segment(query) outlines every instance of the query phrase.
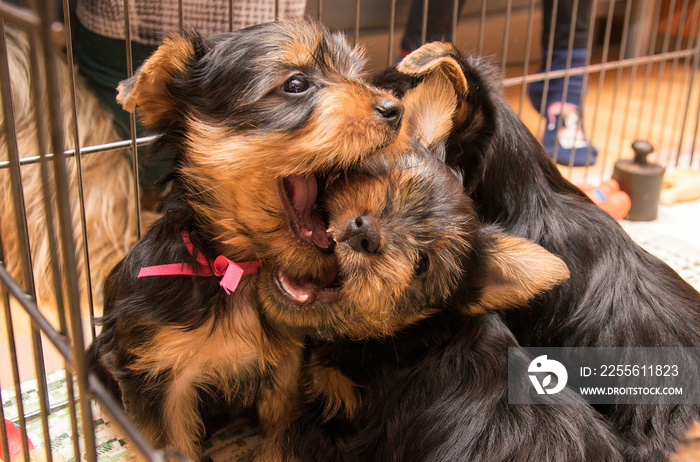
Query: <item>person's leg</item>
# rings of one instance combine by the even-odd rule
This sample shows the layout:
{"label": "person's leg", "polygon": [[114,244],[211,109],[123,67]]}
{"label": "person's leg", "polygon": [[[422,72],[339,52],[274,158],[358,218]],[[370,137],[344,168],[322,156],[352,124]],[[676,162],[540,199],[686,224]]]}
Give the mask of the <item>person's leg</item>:
{"label": "person's leg", "polygon": [[[547,124],[542,142],[550,156],[556,156],[557,163],[568,164],[573,155],[573,165],[589,165],[594,163],[597,155],[597,150],[587,139],[582,127],[582,97],[585,92],[583,72],[569,74],[568,80],[564,77],[549,79],[545,97],[544,93],[545,82],[535,82],[529,85],[528,92],[533,106],[539,111],[544,106],[544,114]],[[588,39],[592,2],[588,0],[579,0],[574,30],[573,45],[569,56],[571,21],[574,15],[574,0],[543,0],[542,66],[538,72],[545,72],[551,40],[553,45],[551,51],[551,71],[566,69],[570,58],[570,68],[582,68],[586,63]],[[557,7],[554,30],[551,30],[552,18],[555,2]]]}
{"label": "person's leg", "polygon": [[[460,2],[458,8],[460,11],[465,0],[428,0],[428,8],[426,38],[426,43],[437,41],[452,41],[452,32],[454,8],[454,1]],[[421,46],[423,44],[422,39],[423,12],[424,8],[424,0],[412,0],[410,9],[404,33],[401,43],[402,57]]]}

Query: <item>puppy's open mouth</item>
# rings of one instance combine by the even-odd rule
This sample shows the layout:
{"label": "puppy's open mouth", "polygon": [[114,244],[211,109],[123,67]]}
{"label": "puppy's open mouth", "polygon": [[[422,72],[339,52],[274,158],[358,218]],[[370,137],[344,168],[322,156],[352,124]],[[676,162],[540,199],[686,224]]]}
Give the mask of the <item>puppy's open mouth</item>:
{"label": "puppy's open mouth", "polygon": [[319,183],[315,176],[305,176],[295,175],[286,177],[282,180],[281,191],[282,201],[289,221],[293,231],[300,240],[308,243],[323,251],[332,251],[333,242],[327,232],[327,225],[323,218],[317,203],[319,196]]}
{"label": "puppy's open mouth", "polygon": [[[280,193],[286,214],[293,232],[298,240],[311,246],[324,253],[331,253],[336,244],[327,231],[328,225],[324,217],[319,203],[324,185],[323,180],[318,179],[314,176],[306,176],[294,175],[283,178],[280,187]],[[273,277],[275,283],[280,292],[291,301],[297,304],[307,305],[317,301],[332,301],[337,298],[340,285],[338,278],[338,269],[334,266],[326,271],[321,277],[300,279],[292,277],[280,270],[275,273]]]}
{"label": "puppy's open mouth", "polygon": [[288,299],[296,304],[303,305],[309,305],[317,301],[326,302],[335,302],[340,296],[340,283],[337,270],[332,270],[327,273],[324,280],[318,281],[307,281],[295,280],[289,277],[279,270],[273,275],[273,279],[279,291]]}

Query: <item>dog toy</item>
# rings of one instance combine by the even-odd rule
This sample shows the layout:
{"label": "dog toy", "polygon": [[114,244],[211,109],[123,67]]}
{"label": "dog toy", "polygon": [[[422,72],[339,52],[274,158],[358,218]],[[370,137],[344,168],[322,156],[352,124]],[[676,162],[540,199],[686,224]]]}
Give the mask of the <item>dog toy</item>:
{"label": "dog toy", "polygon": [[593,202],[617,220],[621,220],[629,213],[631,206],[631,200],[628,194],[620,190],[619,185],[615,180],[611,179],[601,183],[598,187],[585,183],[578,186]]}
{"label": "dog toy", "polygon": [[660,200],[662,204],[670,205],[678,202],[689,201],[700,199],[700,170],[682,169],[677,169],[671,172],[668,172],[664,178],[664,182]]}

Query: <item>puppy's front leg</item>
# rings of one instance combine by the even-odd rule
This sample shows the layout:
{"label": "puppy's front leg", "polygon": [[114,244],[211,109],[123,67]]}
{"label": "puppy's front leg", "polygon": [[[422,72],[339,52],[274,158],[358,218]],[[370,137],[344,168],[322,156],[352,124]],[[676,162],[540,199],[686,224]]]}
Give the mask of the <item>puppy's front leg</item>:
{"label": "puppy's front leg", "polygon": [[296,416],[299,400],[299,380],[302,361],[302,348],[297,345],[291,345],[273,367],[272,376],[268,383],[264,384],[261,389],[257,407],[260,429],[263,436],[271,435],[280,430],[285,429]]}
{"label": "puppy's front leg", "polygon": [[170,369],[159,372],[156,376],[141,381],[141,387],[128,387],[122,397],[126,409],[144,435],[158,448],[173,447],[196,461],[200,453],[200,443],[204,433],[204,426],[198,410],[198,396],[196,384],[197,375],[194,370],[177,371]]}

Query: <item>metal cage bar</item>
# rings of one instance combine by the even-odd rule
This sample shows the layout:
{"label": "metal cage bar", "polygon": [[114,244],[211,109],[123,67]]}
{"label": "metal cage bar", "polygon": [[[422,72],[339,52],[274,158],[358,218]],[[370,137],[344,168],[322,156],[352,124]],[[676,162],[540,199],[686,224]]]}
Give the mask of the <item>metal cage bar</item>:
{"label": "metal cage bar", "polygon": [[[139,155],[136,142],[137,134],[136,113],[131,113],[129,119],[129,127],[131,138],[131,142],[130,146],[132,162],[132,168],[134,176],[134,181],[135,195],[134,202],[137,212],[137,233],[140,238],[141,232],[140,193],[139,170]],[[124,28],[127,76],[127,79],[134,74],[132,52],[129,0],[123,0]],[[178,20],[182,25],[182,3],[178,4]]]}

